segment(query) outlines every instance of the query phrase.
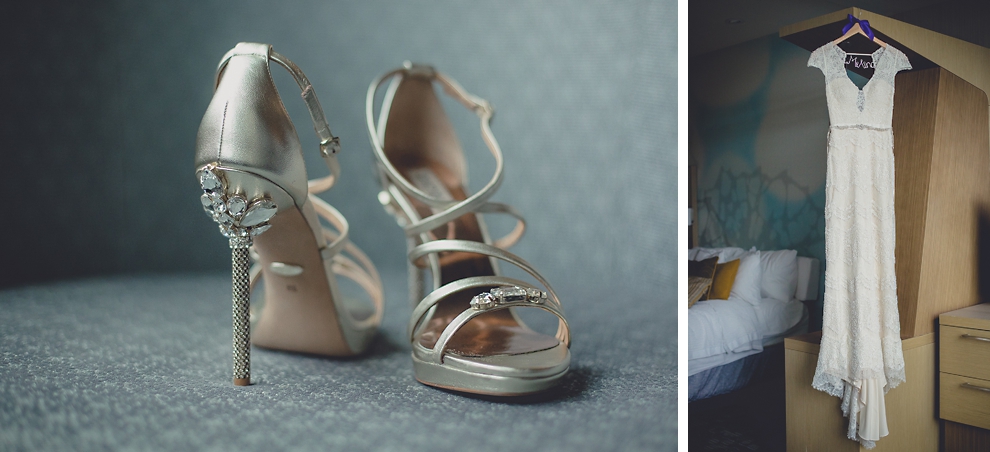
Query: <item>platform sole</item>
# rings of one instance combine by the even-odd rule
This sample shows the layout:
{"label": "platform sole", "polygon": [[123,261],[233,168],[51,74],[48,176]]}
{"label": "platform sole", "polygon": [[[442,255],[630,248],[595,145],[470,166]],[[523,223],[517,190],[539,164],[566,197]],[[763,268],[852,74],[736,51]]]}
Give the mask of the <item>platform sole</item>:
{"label": "platform sole", "polygon": [[530,377],[516,377],[493,375],[471,372],[436,363],[424,361],[413,355],[415,378],[423,384],[449,390],[483,395],[500,396],[514,396],[527,395],[541,392],[556,386],[569,369],[548,376]]}

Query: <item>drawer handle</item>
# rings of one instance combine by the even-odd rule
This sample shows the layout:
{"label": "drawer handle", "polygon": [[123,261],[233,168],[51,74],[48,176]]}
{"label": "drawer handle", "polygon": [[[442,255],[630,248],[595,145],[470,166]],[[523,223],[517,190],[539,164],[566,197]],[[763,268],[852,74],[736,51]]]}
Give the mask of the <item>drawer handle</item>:
{"label": "drawer handle", "polygon": [[964,338],[976,340],[986,342],[990,342],[990,338],[983,337],[970,335],[968,334],[962,334],[961,337]]}
{"label": "drawer handle", "polygon": [[986,392],[990,392],[990,388],[980,386],[971,384],[967,382],[965,382],[960,385],[963,387],[969,389],[977,390]]}

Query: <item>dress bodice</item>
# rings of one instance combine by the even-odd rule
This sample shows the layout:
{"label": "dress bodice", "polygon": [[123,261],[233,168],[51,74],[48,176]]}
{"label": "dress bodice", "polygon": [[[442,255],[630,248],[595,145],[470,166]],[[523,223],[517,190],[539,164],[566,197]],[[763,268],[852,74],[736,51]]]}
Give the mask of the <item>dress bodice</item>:
{"label": "dress bodice", "polygon": [[891,128],[894,88],[894,78],[897,72],[911,68],[910,62],[902,52],[891,46],[881,47],[872,54],[875,70],[873,75],[862,89],[858,88],[847,75],[845,65],[846,53],[832,41],[813,51],[807,65],[823,70],[826,80],[826,95],[831,127],[859,127],[879,129],[887,129]]}

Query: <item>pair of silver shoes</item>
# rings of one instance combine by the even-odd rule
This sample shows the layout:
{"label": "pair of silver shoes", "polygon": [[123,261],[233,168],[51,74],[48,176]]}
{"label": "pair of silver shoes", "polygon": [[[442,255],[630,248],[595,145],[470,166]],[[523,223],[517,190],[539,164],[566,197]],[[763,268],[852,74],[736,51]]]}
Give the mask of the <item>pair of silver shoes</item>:
{"label": "pair of silver shoes", "polygon": [[[489,126],[493,111],[488,102],[468,93],[454,81],[429,67],[407,64],[374,80],[368,90],[366,112],[370,139],[382,188],[378,200],[403,228],[407,236],[412,311],[408,332],[416,379],[431,386],[487,395],[518,395],[541,391],[555,385],[570,367],[569,330],[559,299],[547,281],[528,262],[505,250],[520,239],[526,227],[522,217],[509,205],[487,201],[502,182],[503,156]],[[195,161],[196,173],[203,190],[202,205],[229,241],[232,252],[233,294],[233,384],[250,385],[250,346],[332,356],[350,356],[365,352],[382,320],[384,302],[380,277],[370,259],[348,240],[348,221],[335,209],[315,195],[330,188],[342,173],[336,158],[341,144],[330,130],[312,86],[296,65],[264,44],[240,43],[222,58],[216,74],[215,93],[199,128]],[[478,115],[483,139],[496,160],[495,174],[479,192],[470,195],[466,188],[466,163],[460,144],[434,90],[434,84]],[[271,61],[287,68],[303,92],[330,176],[308,181],[299,139],[270,75]],[[559,318],[557,333],[551,337],[531,330],[516,315],[514,308],[540,308]],[[480,214],[509,214],[518,220],[515,230],[493,242]],[[336,277],[349,278],[366,291],[371,302],[342,297]],[[499,261],[511,263],[531,275],[537,284],[501,276]],[[263,277],[265,301],[252,326],[250,293]],[[387,83],[384,99],[375,120],[375,95]],[[426,295],[423,282],[429,270],[434,289]]]}

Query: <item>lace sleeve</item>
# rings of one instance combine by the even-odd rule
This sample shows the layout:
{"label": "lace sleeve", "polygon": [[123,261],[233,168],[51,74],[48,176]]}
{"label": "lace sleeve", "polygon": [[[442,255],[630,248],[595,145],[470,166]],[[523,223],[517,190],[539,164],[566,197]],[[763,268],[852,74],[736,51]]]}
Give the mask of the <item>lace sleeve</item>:
{"label": "lace sleeve", "polygon": [[817,49],[812,52],[808,62],[808,67],[815,67],[821,70],[825,74],[824,62],[823,47]]}
{"label": "lace sleeve", "polygon": [[896,55],[894,68],[895,72],[912,69],[911,63],[905,54],[897,50],[895,55]]}

